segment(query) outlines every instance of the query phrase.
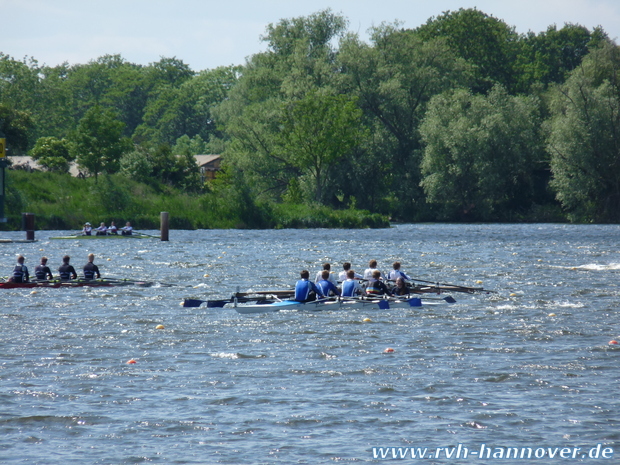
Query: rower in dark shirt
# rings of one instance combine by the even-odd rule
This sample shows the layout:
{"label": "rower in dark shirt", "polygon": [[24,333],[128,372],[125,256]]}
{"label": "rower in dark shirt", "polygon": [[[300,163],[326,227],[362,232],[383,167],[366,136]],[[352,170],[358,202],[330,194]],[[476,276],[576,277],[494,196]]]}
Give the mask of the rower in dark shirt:
{"label": "rower in dark shirt", "polygon": [[98,280],[101,276],[98,267],[94,263],[94,254],[90,253],[88,256],[88,263],[83,267],[84,279],[93,279],[96,277]]}
{"label": "rower in dark shirt", "polygon": [[35,275],[38,280],[45,280],[47,279],[50,280],[54,278],[50,269],[47,265],[48,257],[41,257],[41,264],[35,267]]}
{"label": "rower in dark shirt", "polygon": [[17,263],[14,269],[12,274],[11,281],[17,283],[25,283],[29,281],[29,275],[28,268],[24,265],[25,257],[20,254],[17,259]]}
{"label": "rower in dark shirt", "polygon": [[63,258],[63,265],[60,266],[58,270],[62,280],[77,279],[77,274],[73,266],[69,264],[70,256],[66,255]]}

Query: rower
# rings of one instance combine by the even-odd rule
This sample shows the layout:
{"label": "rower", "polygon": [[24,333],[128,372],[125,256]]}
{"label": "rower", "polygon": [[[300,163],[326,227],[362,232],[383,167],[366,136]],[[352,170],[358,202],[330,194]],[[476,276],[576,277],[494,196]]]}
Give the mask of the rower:
{"label": "rower", "polygon": [[322,292],[324,296],[334,295],[340,295],[340,291],[333,282],[329,280],[330,276],[330,272],[327,270],[323,270],[322,275],[322,279],[318,282],[317,286]]}
{"label": "rower", "polygon": [[132,235],[132,231],[133,229],[130,223],[131,222],[126,222],[126,223],[125,227],[121,228],[121,234],[125,236],[130,235]]}
{"label": "rower", "polygon": [[386,285],[381,278],[381,274],[379,270],[374,270],[372,277],[368,282],[366,289],[366,293],[369,295],[386,295],[390,293]]}
{"label": "rower", "polygon": [[24,283],[29,281],[29,275],[28,268],[24,265],[25,259],[24,255],[19,255],[17,259],[17,263],[13,271],[11,281],[15,283]]}
{"label": "rower", "polygon": [[50,269],[47,265],[48,258],[44,256],[41,259],[41,263],[35,267],[35,275],[38,280],[45,280],[47,279],[50,280],[54,278]]}
{"label": "rower", "polygon": [[77,279],[77,274],[73,266],[69,264],[70,256],[66,255],[63,258],[63,263],[58,269],[61,281],[62,280]]}
{"label": "rower", "polygon": [[328,272],[328,277],[327,279],[335,285],[333,286],[337,286],[337,282],[334,274],[330,271],[331,267],[329,263],[324,263],[323,266],[323,270],[318,272],[315,279],[315,283],[318,284],[323,278],[323,272],[326,271]]}
{"label": "rower", "polygon": [[[364,271],[363,279],[369,280],[373,278],[373,275],[374,271],[378,271],[377,268],[377,261],[373,259],[369,261],[369,268]],[[380,277],[383,277],[383,273],[379,272]]]}
{"label": "rower", "polygon": [[393,263],[393,270],[389,272],[388,279],[396,282],[397,278],[401,277],[406,280],[411,280],[411,278],[406,274],[400,270],[401,264],[401,263],[397,261]]}
{"label": "rower", "polygon": [[321,290],[316,286],[313,282],[309,281],[309,271],[303,270],[300,274],[301,279],[296,283],[295,290],[295,295],[294,300],[300,302],[307,302],[316,300],[316,296],[324,297]]}
{"label": "rower", "polygon": [[95,229],[96,233],[97,236],[106,235],[107,235],[107,228],[104,222],[101,222],[99,227]]}
{"label": "rower", "polygon": [[86,235],[88,236],[92,235],[92,228],[90,223],[88,222],[87,221],[84,225],[82,232],[82,235]]}
{"label": "rower", "polygon": [[357,274],[352,270],[347,270],[347,279],[342,282],[342,297],[352,297],[363,294],[363,290],[356,276]]}
{"label": "rower", "polygon": [[[351,268],[351,263],[349,262],[344,262],[343,265],[343,271],[340,272],[339,277],[339,281],[344,282],[348,277],[348,272]],[[354,273],[354,277],[358,279],[363,279],[363,276],[357,273]]]}
{"label": "rower", "polygon": [[410,292],[406,285],[405,281],[403,277],[398,277],[396,280],[394,288],[392,288],[391,293],[394,296],[401,296],[408,295]]}
{"label": "rower", "polygon": [[117,235],[118,233],[118,229],[116,226],[114,221],[111,221],[111,223],[107,231],[107,233],[113,235]]}
{"label": "rower", "polygon": [[90,280],[94,279],[96,277],[98,280],[101,276],[98,267],[94,263],[94,254],[90,253],[88,256],[88,260],[87,264],[83,268],[84,278]]}

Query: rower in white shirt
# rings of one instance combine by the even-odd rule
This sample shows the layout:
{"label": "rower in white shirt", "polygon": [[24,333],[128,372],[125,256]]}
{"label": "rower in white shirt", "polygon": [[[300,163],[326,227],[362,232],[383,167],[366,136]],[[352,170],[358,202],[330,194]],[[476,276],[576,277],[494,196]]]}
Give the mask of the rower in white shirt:
{"label": "rower in white shirt", "polygon": [[[349,273],[348,272],[351,268],[351,263],[349,262],[344,262],[343,265],[343,269],[344,270],[339,273],[339,281],[343,282],[344,281],[348,278],[347,274]],[[363,279],[363,275],[354,272],[354,276],[352,276],[356,279]]]}
{"label": "rower in white shirt", "polygon": [[315,284],[319,282],[323,279],[322,274],[325,270],[329,272],[329,274],[328,281],[332,282],[336,287],[337,285],[337,281],[335,275],[336,274],[330,271],[331,267],[329,263],[324,263],[323,268],[323,270],[319,271],[316,276],[315,280]]}

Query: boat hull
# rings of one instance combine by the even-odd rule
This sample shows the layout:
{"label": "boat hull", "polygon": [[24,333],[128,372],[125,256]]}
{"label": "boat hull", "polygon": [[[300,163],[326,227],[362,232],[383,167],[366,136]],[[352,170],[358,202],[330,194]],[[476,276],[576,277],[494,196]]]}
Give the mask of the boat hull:
{"label": "boat hull", "polygon": [[131,286],[135,285],[137,286],[148,287],[154,284],[150,282],[134,281],[123,281],[119,280],[109,281],[104,279],[98,280],[79,280],[59,281],[61,280],[44,281],[33,281],[25,283],[4,282],[0,282],[0,289],[36,288],[61,288],[84,287],[108,287]]}
{"label": "boat hull", "polygon": [[286,300],[265,304],[239,305],[233,308],[240,314],[267,313],[282,311],[306,311],[355,310],[363,309],[372,310],[379,310],[399,308],[405,309],[446,303],[446,300],[430,301],[425,301],[421,298],[415,298],[406,299],[346,299],[322,300],[303,303],[291,300]]}
{"label": "boat hull", "polygon": [[92,240],[96,239],[98,240],[131,239],[157,238],[159,237],[155,236],[141,234],[123,235],[120,234],[116,235],[111,234],[112,235],[77,235],[59,236],[51,237],[48,239],[61,240]]}

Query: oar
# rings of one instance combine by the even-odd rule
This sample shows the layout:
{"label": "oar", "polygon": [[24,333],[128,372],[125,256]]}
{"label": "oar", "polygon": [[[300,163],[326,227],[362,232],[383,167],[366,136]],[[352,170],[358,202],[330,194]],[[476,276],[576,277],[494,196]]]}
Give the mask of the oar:
{"label": "oar", "polygon": [[219,308],[224,307],[225,304],[229,302],[228,300],[212,301],[203,300],[195,299],[184,299],[183,307],[200,307],[201,304],[207,302],[207,307],[212,308]]}
{"label": "oar", "polygon": [[156,236],[148,234],[134,230],[133,230],[132,234],[146,237],[153,238],[160,238],[160,236]]}
{"label": "oar", "polygon": [[[424,280],[416,278],[412,278],[412,282],[419,282],[431,284],[437,286],[446,286],[458,292],[467,292],[471,293],[476,292],[495,292],[491,291],[485,289],[481,287],[479,288],[469,287],[451,284]],[[458,289],[462,289],[464,291],[458,291]]]}
{"label": "oar", "polygon": [[[130,278],[122,278],[108,277],[106,278],[100,278],[112,283],[125,284],[129,285],[132,284],[146,287],[153,286],[156,282],[150,281],[129,279]],[[157,284],[162,287],[172,287],[181,286],[177,284],[157,282]]]}
{"label": "oar", "polygon": [[[201,304],[206,302],[208,308],[223,308],[226,303],[230,303],[234,302],[234,297],[226,300],[211,300],[189,299],[184,299],[183,307],[199,307]],[[253,298],[236,298],[237,302],[266,302],[269,300],[265,297],[257,297]]]}

